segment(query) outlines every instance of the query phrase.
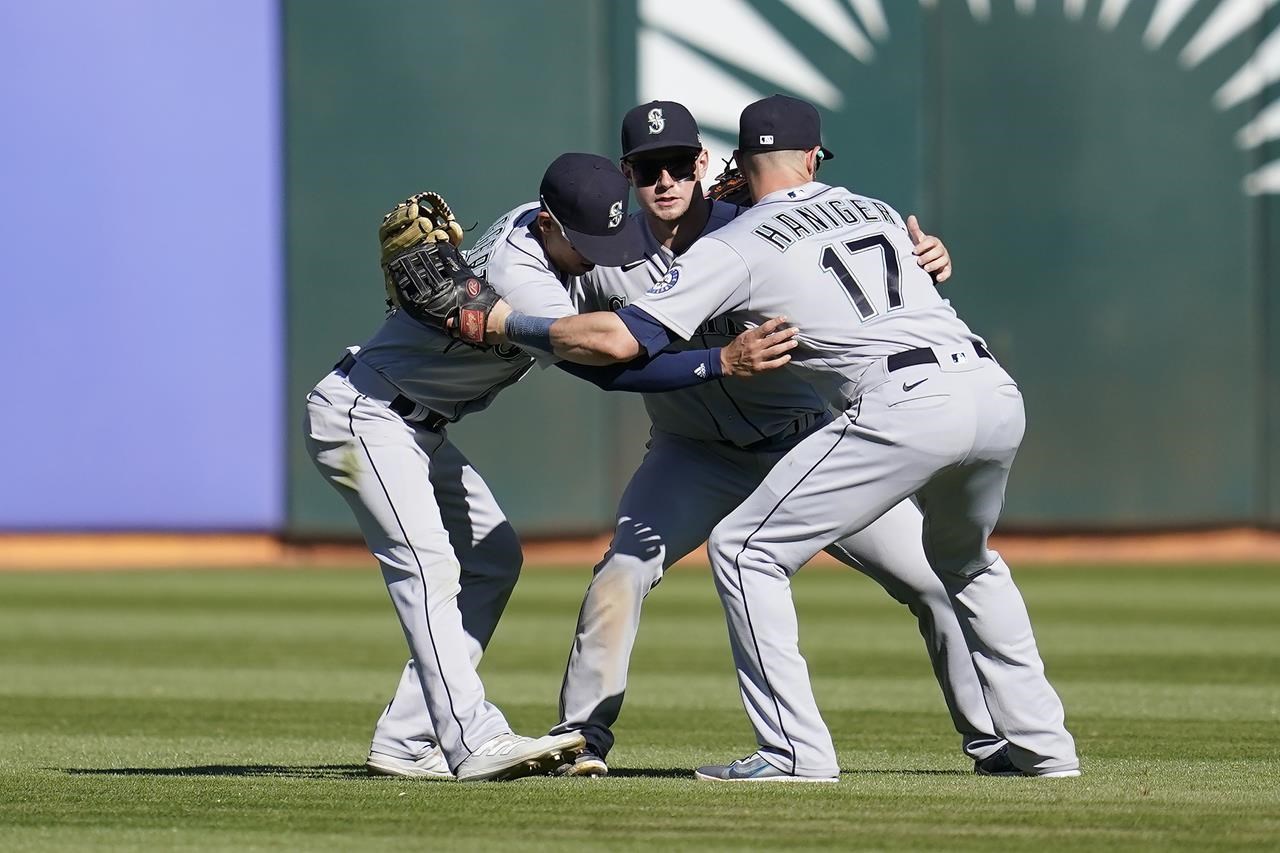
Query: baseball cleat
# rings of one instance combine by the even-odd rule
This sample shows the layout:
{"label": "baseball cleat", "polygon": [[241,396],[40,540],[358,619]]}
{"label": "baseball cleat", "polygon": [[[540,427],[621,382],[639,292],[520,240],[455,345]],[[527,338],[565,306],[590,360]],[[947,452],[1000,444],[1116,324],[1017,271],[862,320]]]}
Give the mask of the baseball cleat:
{"label": "baseball cleat", "polygon": [[608,775],[608,767],[604,759],[591,747],[587,745],[573,760],[560,766],[557,771],[558,775],[569,777],[602,777]]}
{"label": "baseball cleat", "polygon": [[758,752],[745,758],[736,760],[727,765],[710,765],[699,767],[695,772],[695,778],[702,781],[753,782],[792,782],[815,783],[834,783],[839,781],[838,775],[828,776],[803,776],[786,773],[766,761]]}
{"label": "baseball cleat", "polygon": [[580,733],[573,733],[532,738],[509,733],[492,738],[483,744],[458,766],[456,776],[459,781],[498,781],[552,773],[562,764],[571,759],[585,747],[585,739]]}
{"label": "baseball cleat", "polygon": [[454,777],[439,747],[434,745],[428,752],[416,759],[403,758],[374,750],[370,751],[365,765],[369,775],[433,779],[453,779]]}
{"label": "baseball cleat", "polygon": [[1079,768],[1044,771],[1025,771],[1017,767],[1009,757],[1007,747],[1001,747],[998,751],[983,759],[975,761],[974,768],[975,774],[984,776],[1007,777],[1047,778],[1073,778],[1081,775]]}

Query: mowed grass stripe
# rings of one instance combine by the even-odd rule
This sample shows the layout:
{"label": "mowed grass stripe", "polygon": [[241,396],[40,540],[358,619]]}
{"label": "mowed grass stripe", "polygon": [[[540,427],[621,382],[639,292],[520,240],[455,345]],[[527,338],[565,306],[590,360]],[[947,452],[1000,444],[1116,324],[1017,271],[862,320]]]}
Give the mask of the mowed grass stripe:
{"label": "mowed grass stripe", "polygon": [[[324,668],[324,678],[318,678],[314,668],[225,667],[211,677],[207,668],[188,665],[166,667],[70,664],[53,668],[42,664],[0,664],[0,697],[183,699],[220,699],[230,695],[246,700],[383,702],[391,693],[398,672],[384,661],[365,668]],[[1280,687],[1275,683],[1233,685],[1229,690],[1212,683],[1091,678],[1060,678],[1053,679],[1073,712],[1108,715],[1137,714],[1144,718],[1230,720],[1280,720]],[[853,672],[842,676],[817,672],[813,680],[824,709],[940,710],[937,684],[918,671],[924,662],[913,659],[907,671],[880,678]],[[654,667],[633,672],[626,708],[678,709],[736,699],[736,683],[726,665],[694,679]],[[553,709],[559,688],[558,679],[548,686],[546,672],[493,667],[494,660],[482,666],[489,696],[505,705],[514,702]]]}
{"label": "mowed grass stripe", "polygon": [[[1051,674],[1064,697],[1087,771],[1078,781],[976,779],[947,718],[910,614],[863,577],[839,569],[802,572],[794,589],[817,692],[846,769],[841,784],[825,790],[696,784],[687,775],[696,763],[727,760],[751,750],[751,735],[738,699],[719,606],[705,570],[675,570],[648,602],[610,778],[470,786],[365,778],[360,770],[369,732],[404,663],[403,640],[374,571],[282,571],[0,576],[0,840],[4,848],[303,849],[433,845],[456,849],[613,849],[870,848],[883,849],[1228,849],[1269,844],[1280,834],[1280,695],[1276,688],[1280,627],[1260,615],[1280,597],[1280,568],[1017,569]],[[490,694],[518,728],[535,733],[554,722],[555,698],[587,570],[526,573],[482,668]]]}

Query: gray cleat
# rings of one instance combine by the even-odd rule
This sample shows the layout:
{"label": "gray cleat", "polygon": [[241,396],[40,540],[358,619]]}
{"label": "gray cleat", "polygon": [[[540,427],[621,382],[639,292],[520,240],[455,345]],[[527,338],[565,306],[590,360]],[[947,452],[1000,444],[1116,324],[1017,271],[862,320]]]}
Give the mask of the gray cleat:
{"label": "gray cleat", "polygon": [[839,776],[803,776],[786,773],[766,761],[758,752],[745,758],[736,760],[727,765],[711,765],[699,767],[695,773],[695,778],[702,781],[755,782],[793,782],[816,783],[834,783],[839,781]]}

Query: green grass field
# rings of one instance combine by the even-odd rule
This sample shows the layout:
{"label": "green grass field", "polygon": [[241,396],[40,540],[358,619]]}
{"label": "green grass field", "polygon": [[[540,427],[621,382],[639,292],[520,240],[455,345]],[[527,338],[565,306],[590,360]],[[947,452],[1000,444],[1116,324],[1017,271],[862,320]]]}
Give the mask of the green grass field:
{"label": "green grass field", "polygon": [[[804,646],[845,769],[839,786],[714,785],[692,781],[690,767],[747,754],[754,744],[736,693],[721,613],[705,570],[675,570],[649,600],[609,779],[539,779],[472,785],[368,778],[361,769],[372,724],[394,686],[406,651],[383,587],[372,566],[360,571],[306,570],[0,575],[0,849],[448,849],[811,848],[920,849],[1225,849],[1280,846],[1280,567],[1118,568],[1025,568],[1017,571],[1051,676],[1064,699],[1086,772],[1075,781],[975,778],[952,733],[911,617],[865,578],[838,570],[810,570],[795,582]],[[527,571],[481,670],[490,694],[520,731],[539,734],[554,722],[556,694],[587,570]]]}

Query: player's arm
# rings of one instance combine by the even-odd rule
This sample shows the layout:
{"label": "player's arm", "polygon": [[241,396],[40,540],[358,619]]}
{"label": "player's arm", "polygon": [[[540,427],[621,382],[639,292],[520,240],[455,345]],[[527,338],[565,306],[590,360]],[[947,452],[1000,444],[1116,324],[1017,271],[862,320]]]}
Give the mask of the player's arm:
{"label": "player's arm", "polygon": [[790,361],[789,351],[796,346],[794,327],[783,328],[786,318],[775,318],[758,327],[745,331],[725,347],[677,351],[663,351],[651,356],[644,354],[627,363],[606,365],[587,365],[566,361],[557,362],[558,367],[605,390],[641,392],[664,392],[689,387],[726,376],[745,377],[781,367]]}
{"label": "player's arm", "polygon": [[941,284],[948,280],[953,272],[950,256],[946,247],[938,237],[924,233],[914,215],[909,215],[906,221],[908,233],[914,245],[913,252],[916,256],[918,265],[933,277],[935,284]]}
{"label": "player's arm", "polygon": [[557,319],[514,314],[500,302],[489,313],[485,327],[488,343],[505,341],[550,352],[566,360],[587,364],[606,364],[630,361],[645,352],[651,357],[666,348],[677,337],[687,340],[704,320],[744,307],[748,302],[750,273],[740,255],[726,244],[713,238],[702,238],[639,301],[616,312],[595,312]]}
{"label": "player's arm", "polygon": [[508,342],[524,347],[552,353],[562,359],[585,365],[607,365],[631,361],[643,355],[655,355],[667,347],[674,339],[672,332],[630,305],[616,312],[601,311],[556,318],[537,316],[515,312],[505,302],[499,301],[489,313],[485,337],[486,343],[497,344]]}

